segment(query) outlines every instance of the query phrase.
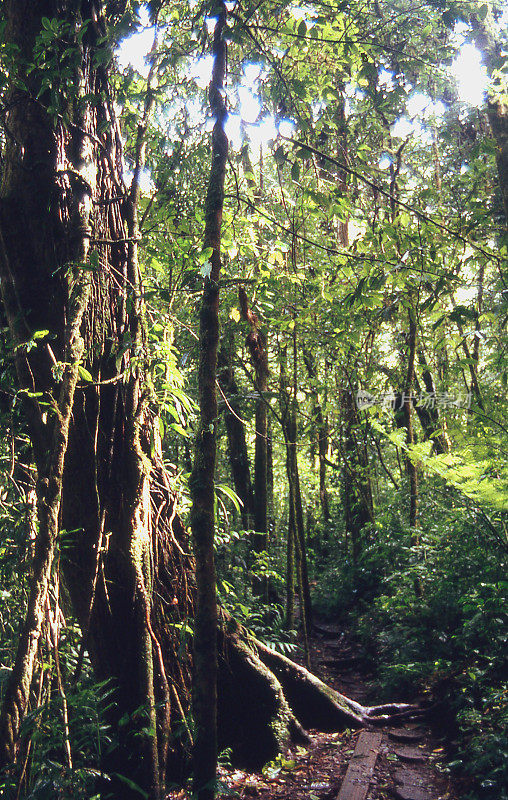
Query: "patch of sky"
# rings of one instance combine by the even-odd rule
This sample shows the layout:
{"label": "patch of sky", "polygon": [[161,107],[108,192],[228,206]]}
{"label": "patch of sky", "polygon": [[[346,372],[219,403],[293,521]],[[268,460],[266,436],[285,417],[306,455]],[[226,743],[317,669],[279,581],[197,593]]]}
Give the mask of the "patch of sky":
{"label": "patch of sky", "polygon": [[278,128],[281,136],[289,138],[292,136],[296,128],[296,123],[291,120],[287,119],[283,119],[278,123]]}
{"label": "patch of sky", "polygon": [[256,122],[261,111],[261,103],[258,97],[253,94],[250,89],[244,86],[240,86],[237,91],[240,107],[240,117],[247,123],[252,124]]}
{"label": "patch of sky", "polygon": [[[474,44],[469,41],[470,29],[468,25],[463,22],[457,22],[454,27],[452,40],[459,51],[457,56],[450,66],[450,71],[456,82],[459,99],[468,104],[478,107],[484,105],[484,94],[488,85],[488,77],[486,68],[483,63],[481,54]],[[508,15],[508,10],[504,13]]]}
{"label": "patch of sky", "polygon": [[440,117],[445,113],[446,109],[445,105],[440,101],[434,101],[426,95],[420,92],[415,92],[409,98],[406,104],[406,114],[398,119],[391,127],[391,132],[394,137],[399,138],[406,138],[411,135],[415,136],[421,141],[425,143],[430,143],[432,137],[425,123],[430,121],[434,117]]}
{"label": "patch of sky", "polygon": [[262,77],[263,69],[262,65],[258,63],[254,62],[249,62],[243,65],[243,72],[246,85],[253,88],[257,85],[257,81]]}
{"label": "patch of sky", "polygon": [[247,128],[247,134],[252,144],[258,148],[271,140],[275,140],[277,137],[277,128],[275,118],[273,115],[267,115],[254,125],[249,125]]}
{"label": "patch of sky", "polygon": [[243,138],[242,129],[242,117],[238,114],[228,114],[224,129],[227,136],[233,149],[238,151],[241,147]]}
{"label": "patch of sky", "polygon": [[202,89],[206,89],[210,82],[213,66],[213,56],[207,55],[198,59],[192,60],[188,68],[187,74],[193,79],[198,87]]}
{"label": "patch of sky", "polygon": [[150,13],[148,5],[144,4],[139,8],[138,15],[140,26],[145,27],[150,27]]}
{"label": "patch of sky", "polygon": [[390,91],[394,88],[393,79],[393,72],[385,69],[381,69],[378,76],[378,85]]}
{"label": "patch of sky", "polygon": [[414,123],[410,121],[407,117],[400,117],[394,124],[390,126],[390,130],[392,135],[397,138],[406,138],[410,135],[414,133],[415,129]]}
{"label": "patch of sky", "polygon": [[[140,173],[139,182],[140,189],[143,195],[149,194],[156,188],[152,180],[150,172],[148,169],[144,168]],[[128,186],[132,182],[133,176],[133,172],[129,169],[124,169],[124,178]]]}
{"label": "patch of sky", "polygon": [[305,19],[309,26],[311,23],[311,19],[315,11],[311,6],[305,5],[300,5],[291,9],[291,16],[296,20]]}
{"label": "patch of sky", "polygon": [[459,98],[464,102],[476,107],[481,107],[484,103],[484,95],[488,85],[488,77],[486,68],[483,64],[481,54],[477,48],[471,43],[466,43],[461,46],[459,54],[452,64],[450,70],[456,81]]}
{"label": "patch of sky", "polygon": [[418,117],[427,120],[432,117],[437,116],[441,116],[445,113],[446,109],[445,105],[440,101],[433,101],[427,96],[420,92],[416,92],[411,95],[406,104],[407,112],[410,118],[414,118]]}
{"label": "patch of sky", "polygon": [[146,78],[149,72],[149,64],[147,64],[146,57],[150,51],[154,40],[154,29],[151,27],[143,27],[143,29],[133,34],[121,42],[117,52],[117,56],[120,67],[124,69],[130,66],[136,70],[141,75]]}

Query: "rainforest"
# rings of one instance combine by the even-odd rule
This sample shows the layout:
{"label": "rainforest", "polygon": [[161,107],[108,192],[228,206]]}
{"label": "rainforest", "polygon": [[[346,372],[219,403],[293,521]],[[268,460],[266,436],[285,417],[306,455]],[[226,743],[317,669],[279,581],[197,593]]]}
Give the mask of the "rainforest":
{"label": "rainforest", "polygon": [[44,0],[1,0],[0,22],[0,797],[9,800],[207,800],[251,797],[276,800],[508,800],[508,760],[506,659],[508,574],[508,8],[499,0]]}

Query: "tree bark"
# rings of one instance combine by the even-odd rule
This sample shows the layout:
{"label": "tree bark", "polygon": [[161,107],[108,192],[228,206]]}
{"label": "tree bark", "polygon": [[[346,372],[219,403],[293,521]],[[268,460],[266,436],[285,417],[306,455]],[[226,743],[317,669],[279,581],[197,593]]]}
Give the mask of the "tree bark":
{"label": "tree bark", "polygon": [[239,287],[239,301],[242,317],[250,326],[250,331],[246,340],[255,372],[256,388],[261,397],[256,400],[255,417],[256,436],[255,441],[254,476],[254,498],[255,502],[254,513],[254,552],[261,552],[268,549],[268,501],[267,484],[268,470],[267,447],[268,430],[266,401],[263,397],[267,390],[269,373],[265,334],[261,329],[257,315],[250,309],[245,288]]}
{"label": "tree bark", "polygon": [[[286,450],[286,468],[289,492],[289,518],[290,528],[288,532],[288,537],[292,536],[292,543],[288,540],[288,555],[293,546],[301,609],[300,610],[305,648],[307,653],[307,641],[308,625],[312,625],[312,606],[308,576],[305,539],[305,529],[300,487],[298,467],[297,448],[296,385],[293,380],[293,386],[288,396],[287,376],[285,363],[287,350],[283,347],[280,365],[280,398],[281,424]],[[291,615],[287,614],[287,620]]]}
{"label": "tree bark", "polygon": [[253,523],[253,511],[254,505],[249,461],[245,431],[245,426],[240,416],[240,410],[238,400],[239,391],[234,376],[231,361],[231,353],[233,346],[233,337],[231,333],[225,339],[219,355],[219,361],[222,368],[219,375],[219,384],[224,397],[225,408],[223,413],[227,436],[229,459],[235,491],[242,503],[241,512],[242,524],[245,530],[251,530]]}
{"label": "tree bark", "polygon": [[[508,235],[508,109],[506,77],[503,77],[503,84],[494,86],[487,94],[487,111],[492,133],[498,148],[496,159],[500,190],[503,203],[505,218],[505,227],[504,236]],[[501,69],[504,59],[501,41],[496,34],[491,3],[478,3],[478,11],[473,11],[470,17],[473,34],[479,49],[483,54],[489,77],[493,78],[495,71]],[[480,13],[480,9],[484,10],[486,5],[487,13]]]}
{"label": "tree bark", "polygon": [[[413,402],[412,397],[415,373],[416,344],[417,330],[416,318],[414,308],[409,308],[409,315],[407,369],[405,382],[403,406],[404,422],[406,430],[406,443],[411,446],[415,441],[413,426]],[[409,481],[410,497],[409,524],[411,531],[411,542],[416,545],[418,541],[417,526],[418,502],[418,478],[416,465],[411,458],[407,456],[406,465]]]}
{"label": "tree bark", "polygon": [[[19,49],[18,76],[24,83],[12,86],[5,123],[10,132],[5,153],[0,196],[0,232],[3,302],[16,352],[19,387],[26,391],[26,410],[38,473],[39,495],[39,537],[26,626],[4,713],[3,756],[14,757],[19,724],[26,706],[53,549],[60,527],[72,538],[61,567],[98,676],[114,679],[117,706],[130,722],[122,730],[115,766],[154,799],[162,790],[160,778],[165,772],[165,736],[157,736],[169,712],[164,670],[152,627],[152,530],[164,529],[172,497],[167,490],[156,525],[151,518],[150,480],[156,465],[149,463],[150,437],[144,436],[154,422],[142,384],[145,368],[144,328],[137,256],[137,221],[138,179],[143,166],[144,137],[151,104],[150,89],[138,128],[134,179],[129,192],[122,177],[121,141],[105,67],[96,67],[95,56],[105,32],[100,3],[47,0],[40,3],[10,2],[5,5],[7,40]],[[47,108],[47,90],[41,91],[42,70],[30,68],[44,16],[58,19],[79,56],[72,93],[58,95],[58,107]],[[81,350],[88,377],[76,386]],[[87,100],[91,95],[101,99],[92,106]],[[85,19],[89,26],[79,38]]]}
{"label": "tree bark", "polygon": [[353,393],[347,390],[342,392],[341,400],[343,423],[343,442],[342,449],[343,473],[343,496],[346,536],[350,536],[353,561],[356,563],[361,552],[361,533],[364,527],[374,521],[374,513],[369,468],[366,451],[357,438],[358,416]]}
{"label": "tree bark", "polygon": [[309,377],[314,384],[313,389],[314,394],[313,399],[313,414],[316,424],[318,450],[319,470],[319,497],[323,518],[328,521],[330,517],[329,503],[326,485],[326,460],[328,448],[328,437],[321,404],[317,387],[317,370],[314,357],[311,353],[303,348],[303,358]]}
{"label": "tree bark", "polygon": [[193,709],[195,728],[193,760],[193,788],[198,800],[211,800],[215,797],[217,761],[217,613],[216,578],[214,554],[215,519],[214,514],[215,496],[216,428],[217,412],[216,381],[217,353],[219,338],[219,279],[221,267],[221,229],[228,142],[224,129],[227,114],[223,95],[227,55],[225,35],[227,9],[222,2],[216,22],[213,43],[213,69],[209,92],[210,108],[215,121],[212,136],[212,160],[205,207],[205,220],[204,249],[211,248],[210,273],[205,279],[200,315],[198,380],[200,420],[195,447],[195,459],[190,481],[192,501],[191,522],[196,570],[196,603],[194,623],[194,676]]}
{"label": "tree bark", "polygon": [[219,688],[219,706],[223,713],[220,717],[220,728],[225,737],[220,744],[232,743],[234,762],[249,769],[257,769],[283,751],[290,741],[304,743],[307,739],[304,727],[327,731],[335,731],[350,727],[355,728],[404,718],[414,712],[415,708],[402,704],[390,704],[383,706],[365,707],[330,688],[305,668],[267,647],[231,620],[225,619],[226,634],[223,641]]}

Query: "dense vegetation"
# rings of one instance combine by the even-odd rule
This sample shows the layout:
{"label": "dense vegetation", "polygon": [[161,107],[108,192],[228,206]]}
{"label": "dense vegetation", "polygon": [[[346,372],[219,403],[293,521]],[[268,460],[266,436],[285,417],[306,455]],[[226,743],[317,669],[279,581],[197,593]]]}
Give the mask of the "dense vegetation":
{"label": "dense vegetation", "polygon": [[[44,1],[38,10],[7,0],[2,4],[0,233],[3,299],[0,374],[0,595],[2,715],[0,726],[1,796],[8,798],[155,796],[188,780],[190,744],[194,742],[194,781],[201,800],[213,796],[215,750],[232,745],[215,725],[216,588],[220,607],[219,663],[233,618],[273,650],[309,664],[308,635],[316,618],[339,619],[359,642],[376,676],[379,699],[409,701],[423,694],[447,744],[447,767],[456,775],[464,798],[507,799],[506,623],[508,524],[508,354],[505,334],[508,317],[508,108],[506,12],[498,3],[385,1],[220,3]],[[471,106],[458,95],[452,67],[463,48],[474,44],[481,52],[490,84],[481,106]],[[34,633],[33,662],[10,712],[16,653],[30,622]],[[107,647],[122,619],[121,640],[135,662],[125,667]],[[198,586],[193,577],[186,526],[192,527]],[[194,634],[194,706],[190,698],[191,642]],[[46,574],[36,572],[47,540]],[[132,60],[136,46],[148,56]]]}

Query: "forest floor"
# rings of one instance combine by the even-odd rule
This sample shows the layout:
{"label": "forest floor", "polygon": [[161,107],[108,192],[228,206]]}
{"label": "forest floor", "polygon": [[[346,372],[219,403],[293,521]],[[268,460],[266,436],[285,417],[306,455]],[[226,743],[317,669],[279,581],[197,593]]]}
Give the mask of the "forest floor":
{"label": "forest floor", "polygon": [[[324,734],[310,731],[311,741],[307,747],[293,747],[286,756],[266,766],[261,774],[250,774],[243,771],[220,768],[220,780],[224,788],[221,798],[258,798],[264,800],[376,800],[458,800],[458,795],[445,774],[438,769],[444,753],[443,743],[437,740],[424,720],[395,727],[377,728],[374,733],[348,729],[340,733]],[[366,670],[356,647],[337,626],[319,624],[310,642],[312,671],[336,690],[364,704],[377,701],[372,696],[372,676]]]}

